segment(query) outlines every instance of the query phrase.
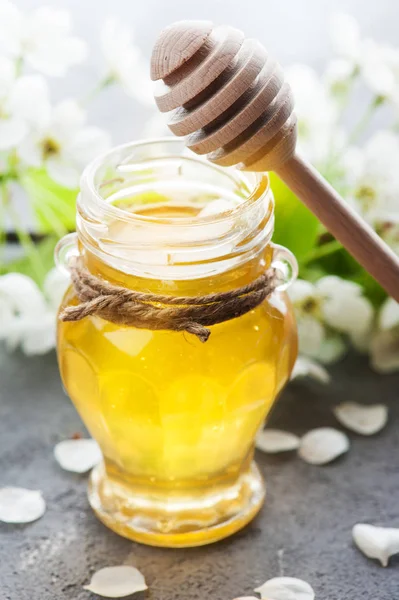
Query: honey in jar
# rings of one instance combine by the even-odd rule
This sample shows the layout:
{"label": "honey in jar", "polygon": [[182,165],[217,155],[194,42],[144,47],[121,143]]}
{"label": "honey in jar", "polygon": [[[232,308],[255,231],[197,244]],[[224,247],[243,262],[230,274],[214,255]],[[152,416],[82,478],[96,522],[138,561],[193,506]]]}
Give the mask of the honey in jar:
{"label": "honey in jar", "polygon": [[[89,273],[108,282],[132,290],[172,296],[196,296],[237,289],[256,279],[272,265],[282,273],[278,288],[258,306],[244,315],[210,326],[211,335],[205,343],[185,331],[141,329],[112,322],[93,314],[75,322],[58,322],[58,357],[63,384],[89,431],[100,445],[105,460],[92,471],[88,499],[98,517],[109,527],[127,538],[153,545],[176,547],[206,544],[228,536],[247,524],[261,508],[265,494],[264,482],[253,460],[254,438],[288,379],[297,354],[296,333],[292,309],[284,291],[295,275],[296,263],[289,251],[271,243],[274,219],[272,195],[267,176],[246,175],[236,170],[221,169],[188,154],[180,140],[170,139],[120,146],[91,164],[83,174],[77,212],[77,235],[68,236],[58,245],[58,263],[66,268],[72,255],[79,255]],[[80,303],[71,285],[60,309]]]}

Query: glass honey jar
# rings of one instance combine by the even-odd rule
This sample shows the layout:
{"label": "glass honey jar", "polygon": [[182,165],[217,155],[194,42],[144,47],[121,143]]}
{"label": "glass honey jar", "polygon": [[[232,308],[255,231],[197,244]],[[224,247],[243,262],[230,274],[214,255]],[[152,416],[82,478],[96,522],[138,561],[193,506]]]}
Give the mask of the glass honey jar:
{"label": "glass honey jar", "polygon": [[[173,296],[196,296],[234,290],[250,283],[272,266],[278,276],[278,287],[255,309],[210,327],[211,335],[206,342],[185,331],[145,329],[124,325],[92,315],[75,322],[58,322],[58,358],[63,384],[92,436],[99,442],[105,460],[92,471],[89,487],[89,501],[97,516],[110,528],[127,538],[153,545],[173,547],[196,546],[219,540],[244,527],[260,509],[265,495],[265,484],[253,460],[255,436],[288,378],[296,358],[297,344],[294,315],[285,290],[296,275],[296,260],[288,250],[271,243],[274,221],[274,202],[267,175],[246,174],[240,171],[219,168],[189,153],[179,139],[166,139],[119,146],[89,165],[82,177],[77,209],[77,231],[59,242],[56,255],[59,266],[67,269],[76,255],[90,274],[113,285],[136,291]],[[72,284],[64,297],[60,310],[80,304]]]}

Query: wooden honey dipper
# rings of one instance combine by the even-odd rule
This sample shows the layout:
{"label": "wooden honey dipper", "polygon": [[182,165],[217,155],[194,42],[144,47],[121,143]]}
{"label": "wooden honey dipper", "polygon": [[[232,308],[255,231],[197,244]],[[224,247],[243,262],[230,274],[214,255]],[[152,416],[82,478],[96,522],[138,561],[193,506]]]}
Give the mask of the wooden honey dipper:
{"label": "wooden honey dipper", "polygon": [[296,152],[297,126],[292,92],[284,77],[280,65],[268,55],[264,47],[257,40],[245,39],[242,31],[226,26],[215,26],[209,21],[182,21],[171,25],[162,31],[154,47],[151,63],[151,76],[153,80],[164,80],[154,97],[160,112],[170,112],[169,127],[176,136],[186,136],[186,146],[219,166],[233,166],[250,171],[275,171],[279,176],[326,227],[391,296],[399,302],[399,259],[364,220],[355,213],[318,171]]}

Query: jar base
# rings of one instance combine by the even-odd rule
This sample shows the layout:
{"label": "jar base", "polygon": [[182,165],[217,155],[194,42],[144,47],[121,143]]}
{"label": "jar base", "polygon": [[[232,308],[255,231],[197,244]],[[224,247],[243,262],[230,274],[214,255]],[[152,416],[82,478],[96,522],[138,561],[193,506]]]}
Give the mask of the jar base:
{"label": "jar base", "polygon": [[108,477],[103,464],[98,465],[92,472],[89,484],[88,496],[90,504],[98,518],[108,527],[120,535],[137,542],[153,546],[170,547],[191,547],[209,544],[229,536],[241,529],[253,519],[262,506],[265,496],[265,483],[256,465],[253,461],[249,469],[240,475],[239,479],[232,485],[213,488],[202,493],[181,493],[143,494]]}

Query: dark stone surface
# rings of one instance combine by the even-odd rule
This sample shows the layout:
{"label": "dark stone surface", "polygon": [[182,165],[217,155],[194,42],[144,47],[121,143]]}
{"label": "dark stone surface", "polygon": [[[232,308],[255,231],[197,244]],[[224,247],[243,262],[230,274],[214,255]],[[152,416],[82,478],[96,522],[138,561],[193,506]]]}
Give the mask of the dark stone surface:
{"label": "dark stone surface", "polygon": [[[316,597],[323,600],[397,600],[399,596],[399,557],[392,559],[387,570],[365,558],[351,543],[351,529],[354,523],[362,521],[399,527],[398,419],[399,415],[398,377],[379,377],[371,372],[363,359],[353,358],[334,368],[334,383],[326,388],[311,382],[291,384],[278,404],[271,420],[273,425],[301,434],[316,426],[337,425],[330,409],[334,402],[345,400],[368,402],[384,401],[390,405],[390,420],[387,428],[372,439],[350,434],[352,445],[350,453],[328,467],[316,467],[305,464],[293,455],[284,457],[258,456],[258,462],[269,483],[267,502],[259,517],[243,531],[226,541],[207,547],[185,550],[164,550],[137,545],[119,537],[99,523],[89,508],[86,498],[86,477],[63,472],[53,460],[52,450],[55,443],[84,428],[61,388],[54,356],[30,358],[0,355],[0,485],[13,485],[43,490],[49,509],[41,520],[26,526],[0,525],[0,600],[88,600],[94,596],[82,589],[93,571],[101,567],[125,563],[137,566],[145,575],[150,588],[147,597],[153,600],[231,600],[237,596],[250,595],[254,587],[267,579],[282,574],[300,577],[310,582],[316,591]],[[134,597],[141,600],[146,594],[139,594]]]}

